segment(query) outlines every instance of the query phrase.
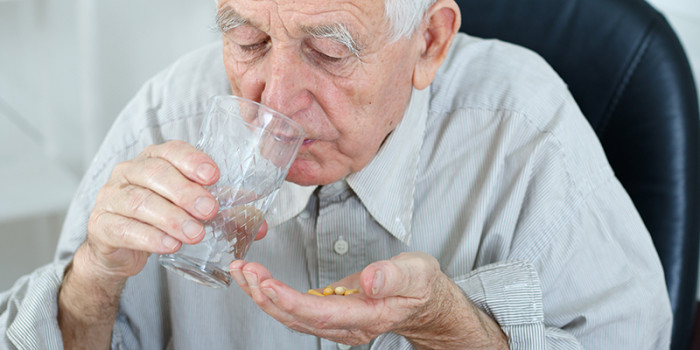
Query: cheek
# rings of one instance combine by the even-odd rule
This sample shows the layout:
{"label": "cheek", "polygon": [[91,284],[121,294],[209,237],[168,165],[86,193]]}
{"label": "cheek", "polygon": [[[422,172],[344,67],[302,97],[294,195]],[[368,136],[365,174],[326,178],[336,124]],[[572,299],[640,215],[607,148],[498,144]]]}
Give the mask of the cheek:
{"label": "cheek", "polygon": [[397,125],[403,116],[411,94],[411,84],[406,81],[399,81],[397,76],[385,76],[381,79],[389,79],[397,82],[393,84],[382,84],[372,83],[364,85],[353,91],[352,102],[349,104],[353,110],[352,118],[348,114],[344,123],[346,132],[353,134],[353,138],[361,142],[361,146],[373,148],[375,144],[377,149],[386,137]]}
{"label": "cheek", "polygon": [[233,95],[240,96],[255,101],[259,102],[264,87],[264,83],[260,82],[256,77],[255,70],[250,64],[241,63],[231,58],[226,44],[224,44],[223,55],[225,72],[227,76]]}
{"label": "cheek", "polygon": [[329,88],[320,91],[321,103],[324,107],[330,120],[340,135],[337,141],[338,152],[352,159],[352,168],[355,172],[368,163],[378,150],[388,134],[395,128],[403,115],[411,93],[410,75],[402,74],[393,71],[388,74],[376,74],[380,72],[363,72],[362,78],[356,75],[352,81],[343,79],[330,82]]}

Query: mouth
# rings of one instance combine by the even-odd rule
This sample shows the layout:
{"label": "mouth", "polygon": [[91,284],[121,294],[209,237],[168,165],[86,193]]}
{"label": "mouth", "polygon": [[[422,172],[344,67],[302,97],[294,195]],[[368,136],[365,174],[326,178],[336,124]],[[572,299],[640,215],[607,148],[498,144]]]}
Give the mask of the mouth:
{"label": "mouth", "polygon": [[317,140],[313,139],[305,139],[302,144],[302,146],[306,146],[311,144],[315,142]]}

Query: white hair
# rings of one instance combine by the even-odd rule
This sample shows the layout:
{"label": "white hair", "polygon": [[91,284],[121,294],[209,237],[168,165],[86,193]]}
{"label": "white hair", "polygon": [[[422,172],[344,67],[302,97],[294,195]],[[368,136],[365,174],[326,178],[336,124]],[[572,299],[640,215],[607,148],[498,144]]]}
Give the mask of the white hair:
{"label": "white hair", "polygon": [[[385,11],[384,15],[390,26],[391,31],[390,36],[391,41],[395,41],[403,37],[408,37],[412,35],[415,30],[419,27],[427,10],[437,1],[435,0],[385,0]],[[218,0],[213,1],[218,4]]]}
{"label": "white hair", "polygon": [[385,0],[385,18],[389,23],[391,31],[390,40],[395,41],[403,37],[410,37],[421,24],[425,14],[429,10],[430,6],[434,4],[436,0]]}

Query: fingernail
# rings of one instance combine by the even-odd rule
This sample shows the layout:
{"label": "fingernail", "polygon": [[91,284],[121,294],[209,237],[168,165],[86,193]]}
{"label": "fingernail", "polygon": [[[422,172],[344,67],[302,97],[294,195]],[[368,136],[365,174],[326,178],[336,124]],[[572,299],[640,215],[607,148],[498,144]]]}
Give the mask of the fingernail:
{"label": "fingernail", "polygon": [[257,276],[256,274],[244,271],[243,270],[243,275],[244,275],[248,285],[255,287],[258,285],[258,281]]}
{"label": "fingernail", "polygon": [[375,273],[372,285],[372,290],[371,290],[373,295],[376,295],[380,292],[384,285],[384,274],[382,270],[377,270]]}
{"label": "fingernail", "polygon": [[231,273],[231,275],[234,280],[240,287],[244,287],[247,286],[247,282],[246,281],[244,277],[243,279],[239,273]]}
{"label": "fingernail", "polygon": [[186,236],[191,239],[194,239],[200,236],[204,231],[204,230],[203,226],[199,223],[193,220],[187,220],[182,226],[182,230],[185,236]]}
{"label": "fingernail", "polygon": [[241,264],[241,260],[234,260],[229,266],[229,268],[230,274],[239,286],[244,287],[248,284],[247,283],[242,275]]}
{"label": "fingernail", "polygon": [[214,209],[216,205],[216,202],[212,199],[208,197],[201,197],[196,200],[195,204],[195,208],[201,215],[205,216],[209,216]]}
{"label": "fingernail", "polygon": [[167,235],[164,235],[161,241],[163,245],[167,248],[171,250],[176,249],[180,243],[179,241],[172,237]]}
{"label": "fingernail", "polygon": [[208,163],[203,163],[196,169],[196,173],[199,178],[203,181],[207,182],[211,180],[214,175],[216,170],[215,167]]}
{"label": "fingernail", "polygon": [[275,291],[271,288],[265,288],[261,290],[263,294],[273,301],[273,302],[277,300],[277,295]]}

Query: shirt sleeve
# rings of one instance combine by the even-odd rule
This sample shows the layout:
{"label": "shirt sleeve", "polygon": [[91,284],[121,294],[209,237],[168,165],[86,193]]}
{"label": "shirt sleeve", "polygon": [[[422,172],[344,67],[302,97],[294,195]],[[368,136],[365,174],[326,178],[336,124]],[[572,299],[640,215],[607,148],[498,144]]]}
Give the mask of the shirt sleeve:
{"label": "shirt sleeve", "polygon": [[[531,264],[523,261],[509,261],[485,266],[476,270],[467,278],[456,282],[465,293],[468,299],[496,321],[508,338],[510,349],[516,350],[554,348],[559,349],[583,349],[581,345],[574,337],[560,329],[545,326],[542,298],[542,293],[537,272]],[[551,346],[556,343],[556,347]]]}
{"label": "shirt sleeve", "polygon": [[470,301],[494,319],[506,334],[511,349],[667,349],[670,343],[672,315],[661,268],[650,238],[634,207],[618,181],[609,176],[577,203],[569,205],[569,215],[563,214],[551,229],[532,230],[516,241],[508,259],[481,266],[463,277],[458,276],[453,279]]}
{"label": "shirt sleeve", "polygon": [[[220,41],[185,56],[149,80],[128,104],[115,121],[85,174],[67,212],[53,262],[18,280],[11,289],[0,294],[0,349],[62,349],[62,338],[57,319],[58,312],[57,297],[64,275],[65,268],[72,259],[75,251],[85,241],[89,215],[94,205],[97,193],[108,179],[114,166],[122,161],[134,158],[147,145],[165,142],[164,136],[187,140],[196,139],[201,119],[206,109],[209,96],[225,93],[228,86],[220,57]],[[121,304],[112,335],[112,349],[164,348],[161,346],[144,346],[139,340]],[[154,344],[161,338],[149,335],[150,344]]]}
{"label": "shirt sleeve", "polygon": [[[541,236],[526,236],[521,247],[513,250],[509,259],[481,266],[467,274],[452,278],[470,301],[497,322],[508,338],[510,349],[667,349],[670,343],[672,313],[666,292],[661,268],[643,224],[617,182],[611,179],[587,197],[557,229],[557,234],[544,245]],[[373,344],[373,349],[414,349],[409,342],[396,334],[384,334]],[[537,254],[530,254],[533,245],[538,245]]]}
{"label": "shirt sleeve", "polygon": [[45,266],[18,280],[11,289],[0,294],[0,348],[5,349],[62,349],[62,338],[57,319],[58,310],[56,300],[67,263],[58,262]]}
{"label": "shirt sleeve", "polygon": [[[473,271],[470,275],[463,279],[455,281],[472,303],[485,312],[498,323],[508,338],[510,349],[515,350],[555,348],[556,349],[582,349],[581,344],[571,335],[560,329],[545,326],[542,302],[542,294],[537,273],[531,264],[521,261],[507,261],[488,265]],[[377,338],[372,349],[415,349],[404,337],[393,333],[387,333]]]}

